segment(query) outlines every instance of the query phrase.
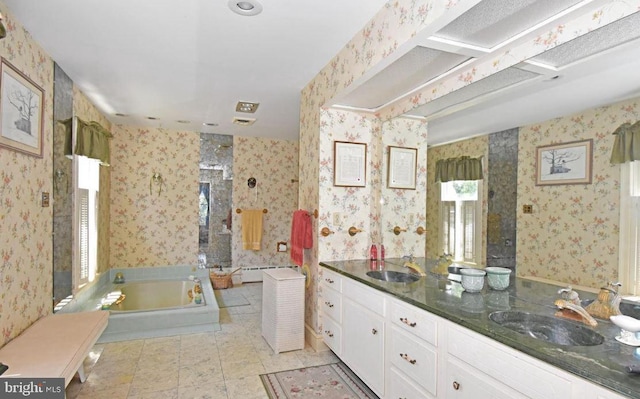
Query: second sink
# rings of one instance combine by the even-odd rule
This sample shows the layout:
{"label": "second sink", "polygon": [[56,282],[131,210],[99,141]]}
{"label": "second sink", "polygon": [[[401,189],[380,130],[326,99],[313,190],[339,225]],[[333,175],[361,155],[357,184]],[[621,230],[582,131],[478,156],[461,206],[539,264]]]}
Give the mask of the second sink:
{"label": "second sink", "polygon": [[516,311],[500,311],[494,312],[489,315],[490,320],[507,328],[524,335],[537,339],[564,346],[590,346],[599,345],[604,342],[604,337],[598,333],[585,326],[569,321],[548,316]]}
{"label": "second sink", "polygon": [[383,271],[370,271],[366,273],[368,276],[378,280],[389,282],[404,283],[409,283],[414,282],[420,279],[420,276],[414,274],[394,271],[385,270]]}

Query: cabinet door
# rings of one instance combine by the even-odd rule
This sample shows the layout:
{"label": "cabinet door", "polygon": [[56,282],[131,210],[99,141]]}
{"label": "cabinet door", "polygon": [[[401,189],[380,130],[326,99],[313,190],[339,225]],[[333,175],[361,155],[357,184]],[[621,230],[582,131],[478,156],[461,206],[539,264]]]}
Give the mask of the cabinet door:
{"label": "cabinet door", "polygon": [[444,391],[446,399],[526,399],[527,397],[519,393],[499,382],[460,361],[453,357],[448,358],[446,368],[446,374]]}
{"label": "cabinet door", "polygon": [[384,392],[384,330],[385,324],[383,318],[347,298],[343,298],[343,345],[342,352],[345,363],[379,396]]}

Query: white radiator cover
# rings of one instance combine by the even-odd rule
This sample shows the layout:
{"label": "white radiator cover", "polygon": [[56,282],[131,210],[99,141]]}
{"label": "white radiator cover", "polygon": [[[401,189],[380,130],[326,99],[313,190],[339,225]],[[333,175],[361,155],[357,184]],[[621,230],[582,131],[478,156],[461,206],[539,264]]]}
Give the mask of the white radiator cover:
{"label": "white radiator cover", "polygon": [[304,326],[305,276],[293,269],[287,268],[263,270],[262,321],[262,335],[276,354],[281,352],[304,349],[304,341],[305,331]]}

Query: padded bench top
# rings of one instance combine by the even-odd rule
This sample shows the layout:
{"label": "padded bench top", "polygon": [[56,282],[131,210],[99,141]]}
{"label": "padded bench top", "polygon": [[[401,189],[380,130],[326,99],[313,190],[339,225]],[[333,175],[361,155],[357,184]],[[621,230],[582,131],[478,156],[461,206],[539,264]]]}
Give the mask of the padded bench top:
{"label": "padded bench top", "polygon": [[43,378],[58,377],[64,377],[68,384],[103,331],[107,327],[109,311],[96,311],[48,315],[38,320],[19,335],[0,349],[0,361],[10,367],[0,378],[9,377]]}

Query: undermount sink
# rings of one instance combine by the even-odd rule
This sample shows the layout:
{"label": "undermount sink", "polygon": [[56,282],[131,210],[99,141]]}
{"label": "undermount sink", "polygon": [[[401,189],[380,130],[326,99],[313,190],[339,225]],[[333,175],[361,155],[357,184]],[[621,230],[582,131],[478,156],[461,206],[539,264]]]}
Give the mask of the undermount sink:
{"label": "undermount sink", "polygon": [[414,282],[420,279],[420,276],[414,274],[402,272],[383,270],[385,271],[370,271],[365,274],[370,277],[383,281],[387,282],[404,283],[409,283]]}
{"label": "undermount sink", "polygon": [[489,315],[490,320],[504,327],[532,338],[546,341],[555,344],[565,346],[593,346],[602,344],[605,341],[603,336],[587,327],[574,322],[554,317],[534,314],[525,312],[515,311],[497,311]]}

